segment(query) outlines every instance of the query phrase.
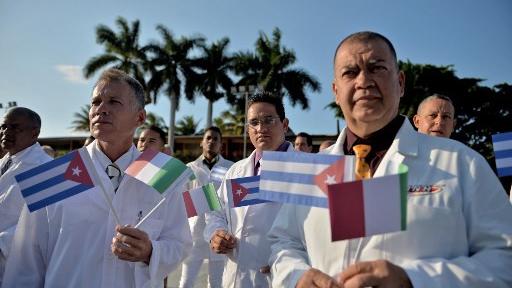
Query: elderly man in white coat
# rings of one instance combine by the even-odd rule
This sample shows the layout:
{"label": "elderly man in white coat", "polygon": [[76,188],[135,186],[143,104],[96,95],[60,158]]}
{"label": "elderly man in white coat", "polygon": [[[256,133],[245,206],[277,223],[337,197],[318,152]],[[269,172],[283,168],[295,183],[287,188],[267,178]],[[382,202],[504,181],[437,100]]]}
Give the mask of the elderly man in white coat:
{"label": "elderly man in white coat", "polygon": [[219,190],[224,211],[208,213],[206,217],[206,226],[204,234],[205,240],[209,241],[211,249],[216,253],[227,254],[228,259],[224,270],[222,287],[270,287],[270,268],[267,263],[270,253],[270,242],[265,238],[281,206],[277,203],[262,203],[254,205],[232,208],[228,202],[228,191],[226,179],[245,177],[259,175],[260,161],[263,151],[293,151],[293,145],[285,140],[285,134],[288,128],[288,120],[285,116],[284,106],[281,99],[265,92],[259,92],[249,98],[247,115],[248,123],[248,131],[251,142],[256,149],[249,157],[235,163],[227,172]]}
{"label": "elderly man in white coat", "polygon": [[507,201],[505,191],[483,157],[463,144],[446,138],[432,137],[416,132],[404,116],[398,115],[399,100],[404,94],[404,74],[398,68],[395,51],[390,41],[383,36],[373,32],[360,32],[350,35],[341,42],[335,53],[333,90],[337,103],[343,111],[347,124],[335,144],[325,151],[332,154],[352,154],[352,148],[358,145],[369,145],[371,151],[365,158],[374,178],[396,172],[391,169],[401,162],[409,167],[408,181],[407,230],[399,232],[335,242],[331,242],[329,213],[327,209],[313,207],[284,205],[269,234],[272,245],[271,263],[274,287],[494,287],[512,287],[512,207]]}
{"label": "elderly man in white coat", "polygon": [[[208,259],[208,283],[209,287],[219,288],[222,287],[222,276],[226,257],[210,250],[208,243],[204,239],[203,235],[205,226],[205,215],[199,215],[189,219],[189,222],[193,240],[193,246],[190,254],[184,262],[182,266],[182,272],[179,287],[184,288],[193,287],[201,266],[205,259]],[[187,164],[191,168],[197,178],[188,185],[190,189],[199,187],[211,182],[217,191],[224,175],[233,164],[233,162],[226,159],[220,154],[222,146],[222,133],[218,127],[212,126],[206,129],[201,142],[202,154],[195,160]]]}
{"label": "elderly man in white coat", "polygon": [[[6,266],[4,287],[161,287],[165,276],[181,262],[190,246],[191,237],[180,191],[168,191],[167,201],[138,229],[132,227],[160,201],[161,195],[150,187],[123,172],[140,154],[132,143],[135,130],[145,119],[143,87],[137,81],[120,70],[110,69],[102,74],[94,87],[89,114],[91,133],[97,139],[86,147],[106,191],[102,191],[97,187],[31,213],[25,208],[19,220],[10,256]],[[110,198],[123,226],[117,224],[104,196]]]}
{"label": "elderly man in white coat", "polygon": [[4,116],[0,128],[0,144],[3,150],[7,152],[0,161],[0,272],[0,287],[1,285],[6,261],[16,225],[25,202],[22,197],[18,184],[15,180],[14,176],[51,160],[52,158],[47,155],[37,141],[40,132],[41,124],[40,116],[35,112],[27,108],[21,107],[16,107],[10,109]]}

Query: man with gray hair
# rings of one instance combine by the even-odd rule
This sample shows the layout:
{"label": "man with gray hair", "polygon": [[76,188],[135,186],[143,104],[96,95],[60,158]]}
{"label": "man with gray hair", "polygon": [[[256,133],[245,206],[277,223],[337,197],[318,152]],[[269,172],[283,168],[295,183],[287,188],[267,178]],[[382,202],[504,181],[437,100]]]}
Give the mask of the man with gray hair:
{"label": "man with gray hair", "polygon": [[418,130],[418,132],[433,136],[436,136],[449,138],[454,130],[456,123],[454,106],[451,99],[445,95],[435,94],[426,98],[419,104],[416,115],[414,115],[413,120],[415,126]]}
{"label": "man with gray hair", "polygon": [[0,161],[0,286],[1,284],[6,260],[9,253],[12,239],[21,211],[24,205],[24,201],[21,195],[20,189],[14,177],[15,175],[28,170],[51,160],[51,159],[37,142],[41,126],[41,119],[37,113],[27,108],[21,107],[15,107],[7,111],[0,125],[0,144],[3,150],[7,152]]}
{"label": "man with gray hair", "polygon": [[[144,108],[144,92],[142,86],[134,79],[120,70],[109,69],[101,75],[93,90],[89,115],[91,134],[97,139],[86,147],[104,189],[97,187],[31,213],[25,207],[19,220],[11,253],[6,266],[4,287],[157,287],[163,285],[163,280],[184,258],[191,245],[191,238],[182,198],[181,191],[167,191],[166,200],[138,229],[132,227],[162,199],[161,195],[149,186],[124,173],[126,169],[140,154],[132,143],[135,129],[144,122],[146,114]],[[107,196],[118,215],[121,223],[117,224],[106,200]]]}

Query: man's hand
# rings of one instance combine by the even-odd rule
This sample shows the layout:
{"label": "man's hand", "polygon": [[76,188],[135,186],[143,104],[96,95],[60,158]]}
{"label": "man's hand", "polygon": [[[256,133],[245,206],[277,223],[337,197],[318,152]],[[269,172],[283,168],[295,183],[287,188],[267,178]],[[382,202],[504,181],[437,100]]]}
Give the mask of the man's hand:
{"label": "man's hand", "polygon": [[152,252],[152,244],[147,234],[143,231],[129,226],[123,227],[117,225],[116,228],[117,235],[113,238],[111,248],[112,253],[122,260],[133,262],[143,262],[149,265],[150,260]]}
{"label": "man's hand", "polygon": [[341,288],[342,286],[337,283],[335,279],[324,273],[316,269],[312,268],[303,274],[297,283],[296,288],[322,287],[329,288]]}
{"label": "man's hand", "polygon": [[401,267],[397,266],[386,260],[375,260],[377,261],[359,262],[350,266],[341,273],[338,279],[339,283],[343,283],[343,288],[364,287],[379,287],[384,288],[391,287],[412,288],[412,285],[405,271]]}
{"label": "man's hand", "polygon": [[226,231],[221,229],[217,229],[212,237],[210,241],[210,246],[211,250],[218,254],[225,254],[232,250],[235,247],[236,243],[236,238],[231,234]]}

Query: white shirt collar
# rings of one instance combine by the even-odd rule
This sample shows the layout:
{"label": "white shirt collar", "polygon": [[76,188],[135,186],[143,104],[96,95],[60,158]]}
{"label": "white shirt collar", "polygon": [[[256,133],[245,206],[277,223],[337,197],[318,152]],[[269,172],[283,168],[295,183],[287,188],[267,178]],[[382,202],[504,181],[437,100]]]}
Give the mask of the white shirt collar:
{"label": "white shirt collar", "polygon": [[38,142],[37,142],[32,145],[24,149],[13,155],[10,155],[8,152],[2,159],[2,165],[6,162],[9,157],[11,158],[13,162],[17,162],[21,160],[19,159],[22,159],[24,155],[28,154],[30,150],[34,149],[36,146],[40,146]]}
{"label": "white shirt collar", "polygon": [[99,146],[99,145],[96,139],[93,144],[93,154],[102,167],[107,167],[108,165],[113,163],[117,165],[123,173],[127,168],[135,159],[135,153],[136,149],[134,145],[132,144],[128,151],[119,157],[116,161],[112,162],[104,153]]}

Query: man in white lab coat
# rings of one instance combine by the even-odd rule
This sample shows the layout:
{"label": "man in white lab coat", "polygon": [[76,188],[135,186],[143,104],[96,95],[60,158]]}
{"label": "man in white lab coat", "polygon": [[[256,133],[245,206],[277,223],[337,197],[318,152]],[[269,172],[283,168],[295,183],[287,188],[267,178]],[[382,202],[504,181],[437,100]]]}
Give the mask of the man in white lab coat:
{"label": "man in white lab coat", "polygon": [[[220,254],[227,254],[227,260],[223,276],[222,287],[270,287],[270,268],[268,264],[268,258],[270,254],[270,244],[266,238],[267,233],[281,206],[277,203],[262,203],[255,205],[231,208],[228,199],[228,189],[226,181],[224,180],[219,190],[222,204],[225,209],[220,212],[214,212],[206,214],[206,227],[204,233],[205,240],[209,241],[211,250]],[[256,149],[249,157],[235,163],[227,172],[224,179],[229,179],[259,175],[260,160],[264,151],[293,151],[293,145],[285,140],[285,134],[288,128],[288,120],[285,115],[282,99],[265,92],[259,92],[249,98],[248,104],[247,121],[248,131],[251,142]]]}
{"label": "man in white lab coat", "polygon": [[[193,246],[190,254],[184,262],[182,266],[182,271],[180,283],[181,288],[193,287],[202,264],[205,259],[208,259],[208,283],[209,287],[219,288],[222,287],[222,277],[225,261],[225,256],[217,254],[210,250],[208,243],[204,239],[203,235],[205,226],[205,215],[199,215],[189,219],[189,223],[193,239]],[[220,154],[222,146],[222,133],[218,127],[212,126],[206,129],[201,142],[202,154],[195,160],[187,164],[193,170],[196,179],[189,184],[190,189],[199,187],[211,182],[217,191],[225,173],[234,163],[226,159]]]}
{"label": "man in white lab coat", "polygon": [[[119,70],[109,69],[102,74],[93,91],[89,116],[92,135],[97,139],[86,147],[105,189],[105,194],[97,187],[31,213],[25,208],[20,218],[6,268],[4,287],[161,287],[165,276],[181,262],[190,246],[191,239],[180,191],[170,191],[166,202],[138,229],[132,227],[160,201],[161,195],[150,187],[123,172],[140,154],[132,143],[134,131],[145,119],[143,88],[136,80]],[[104,196],[111,199],[113,206],[120,218],[121,226],[117,224]]]}
{"label": "man in white lab coat", "polygon": [[374,178],[395,173],[393,168],[402,163],[409,167],[408,182],[407,230],[403,231],[343,241],[331,242],[330,222],[328,209],[288,205],[283,206],[269,234],[272,245],[272,262],[273,287],[512,287],[512,207],[507,201],[505,191],[483,157],[459,142],[439,137],[432,137],[416,132],[406,118],[398,114],[399,100],[404,94],[404,74],[398,68],[395,51],[390,41],[383,36],[373,32],[359,32],[344,39],[337,48],[334,61],[334,79],[332,87],[338,104],[343,111],[347,125],[334,145],[325,151],[332,154],[352,154],[352,147],[361,144],[370,145],[372,149],[366,158]]}
{"label": "man in white lab coat", "polygon": [[51,159],[37,142],[41,126],[41,120],[39,115],[35,112],[27,108],[21,107],[16,107],[10,109],[4,116],[0,128],[0,144],[3,150],[7,152],[0,161],[0,286],[1,286],[6,260],[9,253],[11,242],[14,235],[15,227],[25,202],[22,197],[19,187],[14,177],[16,175],[51,160]]}

